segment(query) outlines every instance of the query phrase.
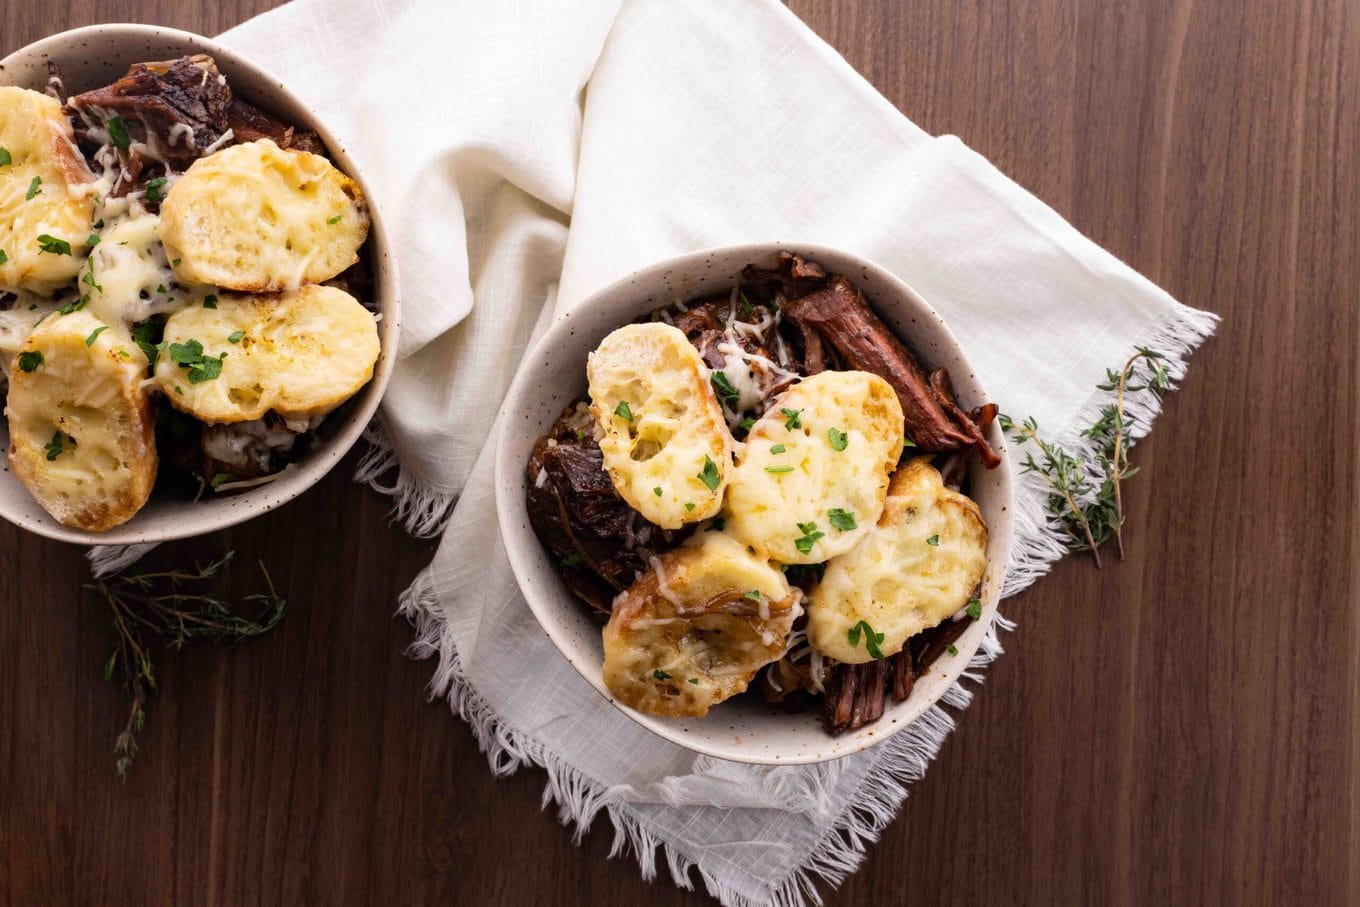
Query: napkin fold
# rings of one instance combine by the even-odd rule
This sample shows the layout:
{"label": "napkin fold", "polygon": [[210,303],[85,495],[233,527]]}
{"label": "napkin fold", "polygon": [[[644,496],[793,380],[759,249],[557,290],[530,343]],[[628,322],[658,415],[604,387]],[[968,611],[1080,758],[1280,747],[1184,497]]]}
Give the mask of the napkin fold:
{"label": "napkin fold", "polygon": [[[1160,350],[1178,380],[1189,352],[1213,331],[1214,316],[1184,307],[1099,247],[953,137],[931,137],[906,119],[785,8],[774,2],[516,2],[416,0],[298,0],[226,33],[221,40],[275,72],[330,124],[361,166],[394,232],[402,279],[403,322],[398,364],[358,477],[394,496],[398,515],[416,535],[445,534],[435,559],[402,598],[401,609],[418,629],[413,655],[438,660],[431,689],[470,724],[497,774],[536,764],[547,771],[545,798],[580,834],[604,811],[615,830],[615,851],[631,850],[650,879],[661,855],[676,883],[690,888],[696,877],[726,905],[798,905],[817,900],[816,881],[837,882],[855,867],[926,767],[972,694],[961,681],[917,723],[872,750],[819,766],[760,768],[697,756],[643,731],[606,702],[557,654],[520,597],[496,528],[491,456],[495,414],[525,347],[554,317],[634,267],[702,247],[753,240],[826,243],[875,259],[916,288],[948,321],[1004,413],[1037,419],[1044,432],[1079,456],[1092,454],[1078,434],[1109,398],[1095,386],[1138,345]],[[1033,475],[1020,482],[1014,552],[1006,592],[1022,589],[1067,550],[1062,532],[1045,513],[1043,487]],[[971,683],[1000,651],[998,618],[963,678]],[[1137,401],[1135,435],[1148,430],[1156,402]]]}

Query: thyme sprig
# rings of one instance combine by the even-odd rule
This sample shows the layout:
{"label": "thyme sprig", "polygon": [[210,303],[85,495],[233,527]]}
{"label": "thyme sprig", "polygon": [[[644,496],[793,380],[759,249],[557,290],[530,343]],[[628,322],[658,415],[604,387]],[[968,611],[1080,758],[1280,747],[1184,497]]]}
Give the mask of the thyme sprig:
{"label": "thyme sprig", "polygon": [[96,592],[106,601],[119,642],[104,666],[104,678],[117,683],[132,697],[127,723],[115,742],[116,771],[120,779],[125,780],[139,748],[136,737],[146,722],[146,703],[157,688],[157,671],[151,656],[151,640],[162,641],[167,649],[175,651],[191,640],[198,639],[235,644],[267,632],[280,623],[287,601],[278,595],[264,563],[258,563],[268,591],[244,596],[254,616],[238,615],[227,602],[195,587],[216,577],[234,557],[234,551],[230,551],[205,566],[156,572],[134,572],[92,581],[84,587]]}
{"label": "thyme sprig", "polygon": [[1083,461],[1040,436],[1036,421],[1031,417],[1018,425],[1005,415],[997,417],[1001,427],[1020,443],[1031,442],[1040,453],[1040,461],[1027,451],[1021,464],[1022,472],[1041,474],[1051,488],[1047,509],[1058,518],[1072,539],[1072,550],[1090,550],[1100,567],[1099,546],[1113,537],[1120,560],[1124,557],[1122,528],[1125,517],[1122,498],[1122,482],[1139,472],[1129,460],[1129,438],[1137,419],[1128,413],[1127,404],[1133,396],[1144,392],[1159,400],[1172,387],[1166,356],[1146,347],[1138,347],[1120,369],[1107,369],[1105,381],[1097,385],[1098,389],[1114,394],[1114,401],[1104,407],[1096,421],[1081,433],[1094,450],[1094,463]]}

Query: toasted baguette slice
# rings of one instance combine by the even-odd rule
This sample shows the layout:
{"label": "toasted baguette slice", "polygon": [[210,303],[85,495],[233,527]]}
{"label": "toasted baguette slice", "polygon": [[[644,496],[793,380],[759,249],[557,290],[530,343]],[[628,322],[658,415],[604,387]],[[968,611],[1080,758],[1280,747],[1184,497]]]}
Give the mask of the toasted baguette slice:
{"label": "toasted baguette slice", "polygon": [[[884,658],[899,652],[911,636],[938,624],[965,607],[986,569],[987,529],[975,502],[946,486],[926,456],[910,460],[893,475],[883,517],[858,547],[829,561],[821,582],[809,593],[807,633],[815,650],[842,663],[863,663],[874,659],[865,642],[866,630],[858,625],[862,621],[883,638],[876,644]],[[856,626],[856,643],[849,641]]]}
{"label": "toasted baguette slice", "polygon": [[160,238],[179,282],[211,285],[243,292],[273,292],[331,279],[358,261],[358,250],[368,234],[369,214],[359,186],[322,156],[279,148],[273,141],[265,139],[229,147],[197,161],[172,185],[161,207]]}
{"label": "toasted baguette slice", "polygon": [[818,563],[849,550],[864,537],[882,512],[889,474],[899,458],[903,442],[903,415],[896,393],[884,379],[866,372],[821,372],[790,387],[751,428],[727,495],[727,531],[765,557],[786,564]]}
{"label": "toasted baguette slice", "polygon": [[746,548],[722,532],[705,532],[693,537],[686,545],[653,559],[651,569],[626,590],[614,605],[612,616],[604,630],[604,679],[611,693],[626,705],[654,715],[703,717],[712,706],[745,690],[760,668],[781,656],[799,608],[782,572],[749,553]]}
{"label": "toasted baguette slice", "polygon": [[[94,208],[94,195],[90,185],[95,179],[73,142],[72,128],[56,100],[40,92],[8,86],[0,87],[0,147],[8,153],[11,162],[0,167],[0,251],[5,252],[0,269],[0,288],[19,289],[46,295],[70,282],[80,270],[90,234]],[[43,243],[38,237],[48,237],[70,245],[67,255],[59,244]]]}
{"label": "toasted baguette slice", "polygon": [[148,360],[121,327],[109,327],[85,311],[66,315],[54,314],[38,325],[10,366],[7,408],[10,437],[9,460],[12,470],[49,514],[63,524],[92,532],[104,531],[126,522],[142,508],[151,493],[157,470],[153,414],[143,380]]}
{"label": "toasted baguette slice", "polygon": [[[194,304],[171,315],[164,328],[165,350],[158,356],[154,372],[156,382],[172,405],[206,423],[231,423],[257,420],[271,410],[286,418],[304,418],[327,414],[355,393],[370,379],[380,350],[375,317],[347,292],[328,286],[309,286],[273,296],[220,296],[214,309]],[[194,361],[220,360],[220,375],[212,364],[195,370]]]}
{"label": "toasted baguette slice", "polygon": [[630,324],[609,334],[589,357],[588,376],[591,409],[598,426],[604,463],[616,491],[632,507],[657,526],[672,529],[716,515],[722,506],[734,443],[699,353],[680,330],[661,323]]}

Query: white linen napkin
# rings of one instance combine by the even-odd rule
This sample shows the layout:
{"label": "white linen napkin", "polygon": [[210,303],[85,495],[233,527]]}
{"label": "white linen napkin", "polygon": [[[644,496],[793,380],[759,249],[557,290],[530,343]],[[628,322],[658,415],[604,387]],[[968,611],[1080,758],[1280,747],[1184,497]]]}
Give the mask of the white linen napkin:
{"label": "white linen napkin", "polygon": [[[1139,344],[1167,353],[1178,379],[1188,353],[1212,331],[1215,317],[1177,304],[952,137],[932,138],[906,119],[788,11],[771,0],[684,2],[442,2],[438,0],[300,0],[226,33],[221,40],[272,70],[311,104],[354,154],[395,232],[403,285],[401,356],[360,477],[395,495],[399,514],[416,534],[446,533],[435,560],[404,596],[401,609],[418,625],[417,655],[439,658],[432,689],[472,725],[497,774],[532,763],[548,770],[546,797],[581,831],[604,809],[616,829],[616,849],[631,848],[650,878],[659,844],[677,884],[689,887],[696,872],[711,893],[730,905],[800,904],[817,899],[813,883],[852,872],[953,724],[943,706],[876,749],[820,767],[752,768],[693,755],[640,729],[608,704],[557,654],[518,594],[497,531],[490,470],[494,415],[530,336],[594,290],[638,266],[696,248],[752,240],[821,242],[867,255],[908,281],[945,316],[1004,413],[1036,417],[1046,434],[1089,456],[1077,433],[1106,399],[1095,385]],[[1042,489],[1032,477],[1022,484],[1009,592],[1024,587],[1066,549],[1045,515]],[[966,677],[1000,653],[994,628]],[[960,684],[942,703],[960,709],[971,695]],[[1139,406],[1139,434],[1149,428],[1156,407]]]}

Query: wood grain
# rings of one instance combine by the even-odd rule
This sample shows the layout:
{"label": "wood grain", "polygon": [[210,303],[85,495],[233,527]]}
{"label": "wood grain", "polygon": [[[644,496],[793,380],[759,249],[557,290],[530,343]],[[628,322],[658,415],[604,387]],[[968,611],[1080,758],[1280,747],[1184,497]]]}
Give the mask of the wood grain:
{"label": "wood grain", "polygon": [[[1360,8],[1346,0],[1204,4],[1187,0],[830,2],[790,5],[911,118],[933,133],[955,133],[1111,250],[1183,300],[1226,317],[1148,441],[1136,450],[1127,561],[1101,571],[1075,557],[1005,609],[1021,623],[976,701],[863,867],[828,903],[1360,903],[1360,490],[1356,475],[1360,425]],[[493,781],[467,729],[423,696],[430,667],[405,658],[410,629],[392,616],[395,597],[433,553],[386,523],[386,501],[348,482],[352,460],[301,500],[247,527],[163,549],[154,562],[177,563],[235,546],[244,566],[264,555],[293,605],[280,631],[240,648],[163,656],[163,681],[130,782],[113,780],[111,745],[125,718],[125,703],[98,675],[111,638],[99,601],[81,592],[80,552],[0,526],[0,901],[7,903],[705,903],[665,882],[643,884],[630,858],[608,861],[609,833],[597,828],[578,849],[539,804],[541,774]],[[271,5],[270,0],[76,0],[67,4],[6,4],[0,11],[0,51],[94,20],[148,20],[213,34]],[[243,565],[232,582],[254,584]]]}

